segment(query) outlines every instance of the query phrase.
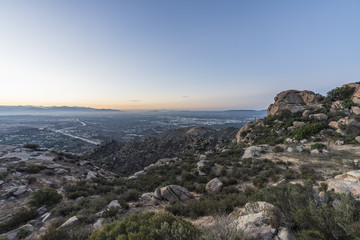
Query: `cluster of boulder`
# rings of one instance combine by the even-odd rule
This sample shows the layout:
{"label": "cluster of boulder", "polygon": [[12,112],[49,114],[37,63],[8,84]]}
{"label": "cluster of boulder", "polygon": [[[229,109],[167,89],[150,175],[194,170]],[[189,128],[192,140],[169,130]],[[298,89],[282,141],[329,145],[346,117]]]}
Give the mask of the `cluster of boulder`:
{"label": "cluster of boulder", "polygon": [[[303,117],[320,121],[327,121],[329,118],[328,114],[322,112],[327,112],[328,110],[330,114],[342,113],[341,114],[346,117],[329,122],[329,128],[323,130],[321,134],[331,134],[335,131],[342,136],[347,136],[347,134],[342,126],[352,125],[360,129],[360,123],[357,119],[356,116],[360,115],[360,84],[356,83],[351,83],[342,86],[341,88],[353,88],[354,90],[352,94],[349,98],[352,102],[353,105],[348,106],[348,102],[341,100],[337,100],[329,103],[331,104],[330,109],[326,110],[322,101],[323,97],[320,95],[310,91],[304,91],[290,90],[279,93],[274,99],[274,103],[269,106],[267,110],[267,117],[274,116],[299,114]],[[236,135],[237,144],[248,143],[253,143],[257,136],[252,130],[258,127],[264,127],[264,121],[260,119],[256,121],[248,123],[241,128]],[[291,126],[284,130],[293,131],[298,127],[303,125],[306,123],[299,121],[294,121],[292,126]],[[279,137],[283,136],[283,130],[277,130],[276,133]],[[278,124],[283,123],[280,121],[275,119],[274,124]]]}

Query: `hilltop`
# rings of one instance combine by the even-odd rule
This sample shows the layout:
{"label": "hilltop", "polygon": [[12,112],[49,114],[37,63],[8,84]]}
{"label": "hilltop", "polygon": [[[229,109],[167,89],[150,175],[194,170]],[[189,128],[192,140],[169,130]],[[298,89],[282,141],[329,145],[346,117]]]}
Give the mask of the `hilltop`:
{"label": "hilltop", "polygon": [[289,90],[279,93],[267,110],[266,117],[246,124],[241,129],[229,128],[215,130],[197,126],[163,131],[140,141],[124,143],[109,141],[82,155],[43,150],[39,150],[34,146],[19,147],[1,146],[0,167],[0,233],[10,239],[90,239],[94,240],[121,239],[268,239],[279,240],[302,239],[356,239],[360,238],[359,225],[360,168],[358,162],[360,155],[360,83],[351,83],[332,90],[325,97],[310,91]]}

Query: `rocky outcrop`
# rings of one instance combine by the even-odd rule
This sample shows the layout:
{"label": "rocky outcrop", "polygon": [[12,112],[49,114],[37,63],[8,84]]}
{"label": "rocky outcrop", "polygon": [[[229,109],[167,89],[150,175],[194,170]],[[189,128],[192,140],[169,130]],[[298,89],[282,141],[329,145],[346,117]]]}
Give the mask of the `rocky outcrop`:
{"label": "rocky outcrop", "polygon": [[263,145],[253,146],[246,148],[242,157],[242,159],[257,157],[260,157],[261,155],[261,151],[265,151],[269,146],[265,144]]}
{"label": "rocky outcrop", "polygon": [[169,185],[161,188],[157,188],[154,192],[154,197],[159,200],[174,201],[181,201],[189,199],[191,197],[191,193],[185,188],[177,185]]}
{"label": "rocky outcrop", "polygon": [[360,195],[360,170],[353,170],[355,171],[350,171],[344,174],[335,176],[335,178],[334,179],[330,179],[327,181],[328,185],[329,190],[334,189],[336,193],[337,192],[342,193],[352,193],[355,197],[359,197]]}
{"label": "rocky outcrop", "polygon": [[345,87],[346,86],[351,87],[355,89],[353,95],[352,93],[351,99],[356,105],[360,106],[360,84],[356,83],[348,83],[350,84],[346,84],[341,87]]}
{"label": "rocky outcrop", "polygon": [[319,95],[315,94],[315,93],[310,91],[306,91],[288,90],[289,91],[284,91],[280,93],[274,98],[275,102],[269,106],[267,116],[272,115],[279,115],[287,111],[289,111],[292,113],[304,112],[304,110],[315,107],[319,104]]}
{"label": "rocky outcrop", "polygon": [[242,157],[242,159],[249,158],[257,157],[261,156],[261,152],[260,154],[261,148],[256,146],[252,146],[247,148],[246,148],[244,153]]}
{"label": "rocky outcrop", "polygon": [[208,194],[215,194],[221,192],[223,185],[223,183],[217,178],[215,178],[211,180],[206,184],[205,189]]}
{"label": "rocky outcrop", "polygon": [[273,205],[268,203],[259,201],[254,203],[247,203],[244,208],[241,212],[239,218],[235,222],[237,228],[243,231],[244,235],[252,239],[273,240],[289,240],[291,237],[289,230],[283,227],[280,227],[277,229],[271,226],[270,221],[272,217],[272,213],[275,208]]}

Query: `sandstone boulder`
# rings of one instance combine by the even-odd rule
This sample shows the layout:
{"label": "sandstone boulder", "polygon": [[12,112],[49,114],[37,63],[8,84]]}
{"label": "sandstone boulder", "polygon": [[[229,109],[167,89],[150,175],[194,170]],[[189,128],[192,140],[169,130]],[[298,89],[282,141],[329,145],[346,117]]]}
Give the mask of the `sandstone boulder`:
{"label": "sandstone boulder", "polygon": [[339,123],[335,121],[331,121],[328,125],[330,128],[335,129],[335,130],[339,128]]}
{"label": "sandstone boulder", "polygon": [[360,115],[360,107],[356,106],[354,106],[351,108],[351,112],[356,115]]}
{"label": "sandstone boulder", "polygon": [[320,121],[327,120],[328,118],[329,117],[325,114],[323,113],[320,113],[316,114],[312,114],[308,116],[311,118],[312,118],[316,119]]}
{"label": "sandstone boulder", "polygon": [[214,194],[218,193],[222,190],[223,184],[218,178],[215,178],[211,180],[206,184],[205,188],[206,192],[210,194]]}

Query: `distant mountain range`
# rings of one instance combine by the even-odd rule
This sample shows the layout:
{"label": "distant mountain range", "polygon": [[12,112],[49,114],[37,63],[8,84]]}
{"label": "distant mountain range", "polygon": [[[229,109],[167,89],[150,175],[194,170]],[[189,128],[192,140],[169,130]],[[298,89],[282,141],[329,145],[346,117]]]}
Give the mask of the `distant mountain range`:
{"label": "distant mountain range", "polygon": [[36,106],[8,106],[0,105],[0,115],[45,115],[82,114],[89,114],[110,113],[114,114],[119,113],[142,114],[140,113],[146,114],[177,115],[185,117],[221,117],[227,118],[236,117],[262,117],[266,115],[266,110],[235,110],[213,111],[190,111],[168,110],[160,110],[138,111],[129,111],[110,109],[99,109],[87,107],[83,107],[55,106],[50,107]]}
{"label": "distant mountain range", "polygon": [[60,107],[54,106],[50,107],[34,106],[6,106],[0,105],[0,115],[12,115],[31,114],[29,115],[36,114],[53,114],[74,113],[103,113],[108,112],[112,113],[121,112],[121,110],[107,109],[98,109],[87,107],[80,107],[58,106]]}

